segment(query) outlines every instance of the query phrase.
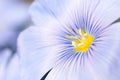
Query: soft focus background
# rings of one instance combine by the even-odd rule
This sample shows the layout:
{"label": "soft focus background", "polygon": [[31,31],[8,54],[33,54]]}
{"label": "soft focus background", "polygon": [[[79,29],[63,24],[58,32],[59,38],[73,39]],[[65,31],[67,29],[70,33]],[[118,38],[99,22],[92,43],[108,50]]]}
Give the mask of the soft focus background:
{"label": "soft focus background", "polygon": [[20,33],[24,30],[29,26],[32,25],[31,19],[29,15],[28,10],[30,6],[33,1],[34,0],[0,0],[0,80],[20,80],[20,75],[19,70],[20,72],[19,54],[17,48],[17,39]]}

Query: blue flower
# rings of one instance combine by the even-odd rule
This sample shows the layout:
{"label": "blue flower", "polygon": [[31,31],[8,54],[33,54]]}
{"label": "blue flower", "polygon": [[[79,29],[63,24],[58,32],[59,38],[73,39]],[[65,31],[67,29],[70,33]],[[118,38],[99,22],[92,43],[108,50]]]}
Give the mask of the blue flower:
{"label": "blue flower", "polygon": [[20,36],[18,40],[19,42],[18,44],[20,52],[21,62],[21,74],[22,80],[36,80],[40,79],[50,70],[51,70],[46,78],[46,80],[118,80],[120,77],[119,73],[120,71],[120,60],[119,62],[120,53],[119,49],[120,45],[120,23],[114,23],[120,16],[120,5],[119,7],[120,1],[118,0],[64,0],[51,0],[53,1],[47,0],[36,0],[31,7],[30,11],[31,13],[32,19],[35,25],[35,26],[29,28],[23,32]]}

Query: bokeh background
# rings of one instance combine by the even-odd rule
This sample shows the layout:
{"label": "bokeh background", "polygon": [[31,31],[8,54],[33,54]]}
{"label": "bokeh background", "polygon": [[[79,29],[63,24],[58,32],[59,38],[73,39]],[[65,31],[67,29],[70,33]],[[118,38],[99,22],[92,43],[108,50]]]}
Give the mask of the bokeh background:
{"label": "bokeh background", "polygon": [[20,65],[19,61],[20,57],[19,58],[19,53],[17,45],[17,39],[20,33],[31,25],[32,25],[32,23],[29,13],[29,8],[30,6],[33,1],[34,0],[0,0],[0,80],[20,80]]}

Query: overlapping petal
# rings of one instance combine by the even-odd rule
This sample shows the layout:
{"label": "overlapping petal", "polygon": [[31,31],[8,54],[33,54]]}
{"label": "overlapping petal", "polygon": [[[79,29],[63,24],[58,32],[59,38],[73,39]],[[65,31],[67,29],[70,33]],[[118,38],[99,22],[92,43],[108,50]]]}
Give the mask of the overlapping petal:
{"label": "overlapping petal", "polygon": [[53,19],[58,17],[59,16],[60,16],[65,13],[66,9],[69,5],[72,5],[70,4],[75,2],[72,0],[37,0],[35,1],[34,2],[31,7],[30,9],[30,13],[32,17],[32,18],[36,25],[37,24],[41,25],[46,24],[44,23],[48,20],[51,21]]}
{"label": "overlapping petal", "polygon": [[19,57],[17,53],[16,53],[11,60],[8,66],[4,68],[7,68],[5,70],[4,79],[2,80],[21,80],[20,77],[20,68]]}
{"label": "overlapping petal", "polygon": [[[116,80],[120,78],[119,71],[120,73],[120,64],[119,60],[120,54],[119,56],[120,50],[119,52],[120,42],[119,34],[120,32],[120,23],[110,26],[103,34],[105,34],[104,35],[95,41],[91,47],[91,49],[87,52],[88,53],[83,55],[85,56],[79,56],[79,52],[77,55],[78,56],[73,56],[73,55],[66,59],[64,63],[64,60],[60,62],[58,66],[54,68],[53,69],[50,73],[46,79],[47,80],[55,80],[55,79],[59,80],[63,79],[64,80],[74,80],[72,79],[78,80],[83,78],[83,80],[87,80],[86,78],[87,76],[88,80]],[[79,76],[81,75],[86,75],[84,76]],[[83,62],[81,65],[82,60]],[[70,54],[69,52],[68,56]],[[115,68],[116,66],[117,68],[117,69]],[[100,40],[102,41],[97,41]],[[113,37],[114,35],[114,39]],[[84,71],[86,72],[83,72]]]}
{"label": "overlapping petal", "polygon": [[[120,66],[118,61],[117,64],[116,61],[119,60],[119,50],[120,40],[119,36],[120,30],[120,24],[112,24],[114,21],[120,17],[120,13],[119,6],[120,1],[118,0],[111,0],[113,1],[105,0],[90,0],[92,1],[86,0],[78,0],[74,1],[72,0],[70,1],[68,7],[66,3],[65,3],[63,7],[59,6],[54,8],[54,6],[50,3],[45,3],[48,1],[43,1],[39,4],[39,0],[36,0],[31,9],[33,21],[34,21],[35,25],[38,25],[38,27],[32,27],[23,32],[19,38],[19,47],[21,52],[20,57],[21,55],[22,72],[23,70],[22,74],[23,80],[27,80],[40,79],[45,73],[51,69],[52,69],[48,76],[45,80],[77,80],[81,79],[86,80],[115,80],[119,79],[119,70],[116,71],[114,65]],[[77,53],[73,52],[70,40],[66,39],[65,35],[69,35],[71,34],[69,31],[71,28],[73,31],[82,27],[84,26],[86,28],[89,33],[94,35],[95,36],[95,40],[89,50],[86,54],[82,53],[83,52]],[[110,78],[110,69],[114,69],[112,76]],[[63,10],[63,14],[61,14],[59,10]]]}
{"label": "overlapping petal", "polygon": [[[38,79],[42,77],[45,73],[51,69],[53,69],[52,70],[48,76],[47,79],[56,80],[54,79],[60,80],[61,78],[64,80],[68,79],[69,80],[71,79],[72,80],[73,78],[77,80],[80,78],[86,79],[86,76],[90,77],[88,80],[91,78],[91,80],[102,79],[104,80],[109,79],[117,79],[120,77],[118,73],[119,73],[119,70],[113,70],[112,78],[107,77],[110,76],[110,69],[115,69],[115,65],[120,66],[119,59],[119,50],[120,40],[119,36],[120,30],[119,28],[120,24],[116,24],[109,27],[103,32],[101,33],[101,37],[95,40],[89,51],[85,54],[74,53],[69,49],[62,47],[64,48],[61,48],[62,44],[58,44],[59,40],[58,43],[56,39],[54,36],[56,34],[52,34],[51,36],[50,30],[54,32],[55,32],[53,28],[47,29],[45,29],[37,27],[31,27],[20,36],[19,41],[20,41],[19,46],[21,46],[23,47],[20,47],[21,55],[20,53],[21,57],[22,70],[23,70],[22,74],[23,79]],[[79,74],[83,75],[87,75],[85,76],[79,76]],[[66,50],[65,52],[61,52],[64,50]],[[81,71],[81,70],[86,70],[82,72]],[[58,32],[57,29],[56,32]],[[28,76],[31,75],[33,76]],[[102,35],[103,33],[103,37]]]}
{"label": "overlapping petal", "polygon": [[[21,63],[22,67],[21,65],[22,70],[20,71],[22,71],[21,76],[22,74],[22,79],[29,80],[36,79],[36,80],[41,78],[46,72],[52,68],[54,63],[55,63],[53,59],[52,61],[53,57],[55,57],[55,53],[56,54],[58,53],[53,51],[57,51],[56,48],[57,44],[56,46],[56,42],[54,42],[55,40],[54,41],[53,39],[53,43],[50,43],[47,41],[51,39],[46,40],[48,39],[44,40],[46,41],[42,40],[44,37],[44,39],[48,37],[47,35],[49,34],[46,32],[50,30],[44,30],[46,31],[41,30],[41,32],[39,32],[40,28],[36,28],[32,27],[28,29],[19,36],[21,37],[17,40],[19,40],[19,45],[18,45],[20,53],[21,61]],[[40,33],[42,32],[46,33],[45,35]],[[49,45],[44,45],[44,44],[48,44]],[[26,46],[23,45],[25,44]],[[45,54],[48,53],[50,54]],[[51,38],[50,36],[49,38]],[[28,45],[30,46],[27,46]],[[45,67],[42,67],[43,66]],[[31,75],[33,76],[30,76]]]}
{"label": "overlapping petal", "polygon": [[118,0],[110,0],[112,1],[106,0],[90,0],[92,1],[86,0],[75,0],[77,1],[71,0],[56,0],[52,1],[48,0],[36,0],[31,7],[30,10],[31,15],[34,23],[41,26],[41,25],[46,23],[46,21],[50,21],[55,18],[62,17],[63,15],[66,16],[63,14],[69,15],[72,11],[70,10],[75,10],[77,7],[77,9],[79,8],[78,12],[79,11],[80,12],[79,15],[84,16],[85,18],[89,18],[87,19],[91,21],[94,20],[96,20],[95,24],[97,21],[98,25],[102,20],[105,24],[103,25],[108,25],[112,22],[119,18],[120,10],[119,12],[119,7],[120,1]]}

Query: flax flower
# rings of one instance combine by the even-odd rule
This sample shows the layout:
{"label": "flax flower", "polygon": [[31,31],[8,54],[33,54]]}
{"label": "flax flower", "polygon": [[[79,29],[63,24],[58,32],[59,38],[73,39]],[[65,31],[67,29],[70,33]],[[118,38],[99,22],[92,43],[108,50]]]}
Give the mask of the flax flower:
{"label": "flax flower", "polygon": [[21,79],[24,80],[37,80],[42,79],[42,78],[49,70],[49,73],[45,79],[46,80],[118,80],[120,77],[120,50],[119,52],[120,44],[120,24],[119,22],[115,22],[120,16],[120,0],[36,0],[31,7],[30,12],[35,26],[29,28],[23,32],[20,36],[18,40],[19,40],[18,46],[19,46],[21,61]]}

